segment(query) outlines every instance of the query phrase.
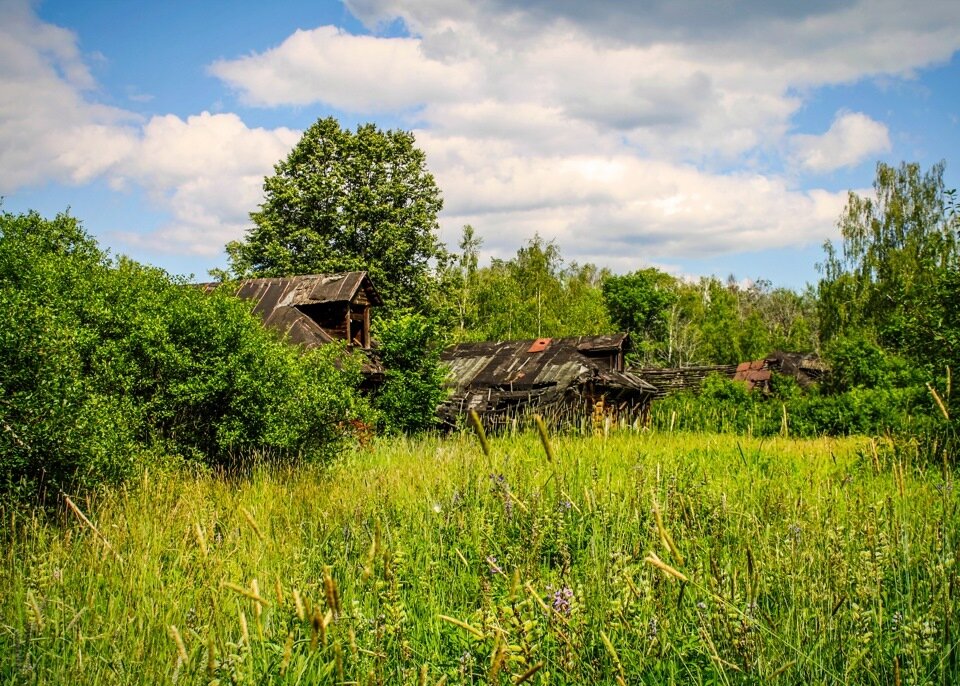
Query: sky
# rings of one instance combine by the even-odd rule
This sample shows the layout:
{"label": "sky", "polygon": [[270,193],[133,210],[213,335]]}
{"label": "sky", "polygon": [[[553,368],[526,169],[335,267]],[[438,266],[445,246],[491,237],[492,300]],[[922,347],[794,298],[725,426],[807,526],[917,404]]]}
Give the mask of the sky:
{"label": "sky", "polygon": [[816,282],[823,241],[838,239],[837,221],[849,191],[869,194],[877,163],[947,161],[947,186],[960,187],[960,13],[954,0],[788,0],[630,0],[585,2],[570,0],[310,0],[282,2],[208,1],[0,0],[0,193],[4,212],[38,211],[47,217],[68,209],[109,251],[204,280],[209,269],[226,266],[223,244],[243,237],[262,198],[262,181],[316,119],[333,115],[349,128],[365,122],[413,131],[444,196],[440,236],[455,249],[463,224],[471,224],[483,240],[483,256],[507,258],[536,234],[556,242],[567,261],[592,262],[621,273],[653,265],[680,276],[714,275],[796,288]]}

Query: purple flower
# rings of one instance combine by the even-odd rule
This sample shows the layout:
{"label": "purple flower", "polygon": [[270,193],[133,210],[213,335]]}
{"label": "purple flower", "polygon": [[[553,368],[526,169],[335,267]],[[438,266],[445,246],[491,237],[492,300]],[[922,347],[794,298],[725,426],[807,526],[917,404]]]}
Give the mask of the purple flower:
{"label": "purple flower", "polygon": [[569,615],[571,612],[571,602],[573,598],[573,590],[565,585],[564,587],[554,592],[552,596],[552,606],[555,611],[564,615]]}

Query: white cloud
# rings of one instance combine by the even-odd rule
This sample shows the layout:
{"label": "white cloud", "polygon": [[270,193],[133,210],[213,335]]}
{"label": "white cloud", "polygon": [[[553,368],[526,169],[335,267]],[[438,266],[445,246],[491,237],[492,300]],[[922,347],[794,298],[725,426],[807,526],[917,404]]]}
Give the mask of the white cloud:
{"label": "white cloud", "polygon": [[142,235],[133,228],[120,236],[127,245],[146,246],[159,252],[218,255],[226,241],[239,238],[249,222],[247,215],[261,201],[263,176],[295,145],[300,133],[286,128],[268,129],[247,127],[237,115],[203,113],[183,119],[173,115],[153,117],[147,121],[128,111],[95,103],[96,84],[78,50],[74,33],[39,21],[27,3],[0,4],[0,170],[0,194],[11,193],[22,187],[52,180],[78,185],[103,177],[117,191],[136,185],[143,188],[157,207],[169,215],[169,222],[153,234]]}
{"label": "white cloud", "polygon": [[751,173],[714,174],[671,162],[647,160],[629,154],[599,155],[558,155],[532,154],[504,156],[503,151],[476,141],[422,138],[421,142],[431,159],[471,159],[472,165],[441,165],[437,182],[447,190],[443,237],[453,245],[462,225],[468,223],[479,229],[487,249],[498,255],[511,254],[524,239],[536,233],[560,241],[568,258],[622,267],[683,257],[704,257],[722,252],[749,251],[816,244],[835,233],[834,226],[847,194],[792,189],[783,179]]}
{"label": "white cloud", "polygon": [[814,172],[828,172],[844,167],[854,166],[879,154],[887,152],[892,148],[887,126],[859,112],[839,112],[827,132],[821,135],[795,135],[790,139],[796,161],[807,169]]}
{"label": "white cloud", "polygon": [[147,247],[160,252],[186,252],[190,254],[218,255],[225,243],[241,236],[245,227],[249,226],[248,212],[257,207],[262,198],[262,182],[276,161],[284,157],[300,138],[300,132],[284,128],[273,129],[249,128],[234,114],[212,114],[204,112],[184,120],[174,115],[153,117],[144,127],[134,153],[115,165],[111,172],[112,178],[121,183],[132,181],[146,189],[156,204],[172,214],[172,221],[147,237],[131,232],[122,235],[127,243]]}
{"label": "white cloud", "polygon": [[92,103],[85,96],[96,85],[77,48],[75,36],[66,30],[38,21],[27,3],[5,3],[0,6],[0,170],[0,193],[6,193],[24,185],[56,180],[74,183],[83,183],[95,178],[128,153],[134,143],[134,115],[121,110]]}
{"label": "white cloud", "polygon": [[461,95],[471,76],[470,64],[449,65],[428,58],[421,52],[419,40],[408,38],[380,38],[351,35],[331,26],[324,26],[308,31],[298,30],[278,46],[261,54],[253,54],[234,60],[220,60],[209,67],[210,72],[241,92],[244,99],[254,105],[303,104],[322,101],[341,109],[360,112],[404,109]]}
{"label": "white cloud", "polygon": [[[905,6],[898,0],[700,3],[663,0],[593,4],[563,0],[477,3],[470,0],[346,0],[347,7],[372,28],[399,19],[410,31],[409,37],[354,36],[330,25],[296,32],[271,50],[216,62],[208,68],[247,103],[264,106],[321,104],[351,112],[408,116],[445,196],[443,235],[452,244],[462,223],[474,223],[490,251],[503,256],[536,232],[559,241],[566,257],[624,268],[685,257],[811,244],[833,234],[844,195],[797,187],[754,161],[787,153],[787,160],[816,173],[850,166],[891,148],[888,128],[863,113],[840,112],[827,133],[790,135],[794,115],[814,88],[878,77],[909,78],[916,70],[949,58],[960,45],[960,19],[951,2],[933,1]],[[132,230],[123,240],[156,251],[217,255],[225,242],[240,236],[260,198],[262,179],[296,142],[298,131],[249,127],[232,113],[139,118],[134,113],[97,104],[97,85],[78,50],[74,33],[38,21],[27,2],[0,7],[0,193],[51,179],[79,184],[103,177],[116,188],[141,187],[170,220],[159,230],[145,235]]]}

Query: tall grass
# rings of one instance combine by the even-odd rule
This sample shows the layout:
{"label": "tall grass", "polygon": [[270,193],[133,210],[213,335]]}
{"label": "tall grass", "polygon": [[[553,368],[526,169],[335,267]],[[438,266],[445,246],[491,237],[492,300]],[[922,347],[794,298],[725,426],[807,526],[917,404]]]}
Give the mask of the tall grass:
{"label": "tall grass", "polygon": [[957,656],[958,500],[953,469],[918,459],[915,446],[865,439],[763,440],[724,435],[615,432],[592,437],[549,437],[550,462],[538,432],[491,438],[487,456],[474,436],[380,441],[331,469],[265,470],[237,479],[147,473],[133,486],[74,503],[90,524],[66,507],[57,519],[4,510],[0,611],[0,682],[5,683],[372,683],[385,684],[577,683],[722,684],[757,683],[956,683],[960,677]]}

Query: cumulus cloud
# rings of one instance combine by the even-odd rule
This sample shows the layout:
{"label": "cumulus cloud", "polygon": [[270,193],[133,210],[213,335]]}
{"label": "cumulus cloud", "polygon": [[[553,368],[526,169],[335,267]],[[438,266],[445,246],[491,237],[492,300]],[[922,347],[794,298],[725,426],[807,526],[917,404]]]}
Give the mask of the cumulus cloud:
{"label": "cumulus cloud", "polygon": [[209,67],[210,72],[241,92],[244,99],[253,105],[307,104],[321,100],[337,108],[360,112],[404,109],[430,102],[462,96],[471,76],[470,64],[449,65],[426,57],[421,50],[421,41],[411,38],[381,38],[352,35],[332,26],[324,26],[311,30],[298,30],[278,46],[263,53],[250,55],[234,60],[219,60]]}
{"label": "cumulus cloud", "polygon": [[52,180],[77,185],[103,178],[118,191],[133,185],[143,188],[156,206],[170,217],[163,227],[147,236],[133,231],[118,236],[128,245],[144,246],[158,252],[218,255],[226,241],[240,237],[249,222],[246,214],[260,202],[263,177],[295,144],[301,133],[287,128],[267,129],[247,127],[237,115],[203,113],[183,119],[174,115],[156,116],[145,121],[129,111],[96,104],[97,85],[77,47],[77,37],[70,31],[38,21],[28,3],[0,4],[0,169],[0,194]]}
{"label": "cumulus cloud", "polygon": [[64,29],[40,22],[26,3],[0,3],[0,154],[0,194],[25,185],[55,180],[73,183],[83,183],[95,178],[129,153],[135,142],[135,116],[121,110],[93,103],[85,96],[95,88],[95,82],[78,50],[75,36]]}
{"label": "cumulus cloud", "polygon": [[[266,107],[323,105],[354,113],[407,117],[445,196],[443,235],[452,244],[462,223],[474,224],[494,254],[508,254],[533,233],[558,240],[567,256],[622,268],[686,257],[810,244],[832,235],[844,195],[798,186],[753,160],[786,154],[789,162],[815,174],[853,165],[892,147],[887,126],[860,112],[840,112],[827,132],[792,134],[793,117],[813,88],[879,77],[908,78],[918,69],[948,59],[960,45],[960,19],[951,0],[905,5],[897,0],[854,0],[787,3],[741,0],[725,3],[667,0],[607,2],[603,7],[571,0],[478,3],[468,0],[344,0],[374,35],[354,35],[329,25],[296,32],[271,49],[213,63],[207,68],[247,104]],[[297,142],[298,131],[249,127],[232,113],[157,116],[148,120],[97,103],[97,88],[71,32],[38,21],[28,3],[4,5],[0,26],[0,192],[51,179],[80,184],[102,177],[118,188],[138,186],[171,218],[158,232],[125,234],[124,241],[158,251],[216,255],[226,241],[239,237],[260,197],[263,175]],[[378,36],[378,27],[399,22],[409,34]]]}
{"label": "cumulus cloud", "polygon": [[840,168],[854,166],[879,154],[887,152],[892,148],[887,126],[859,112],[839,112],[828,131],[821,135],[810,135],[802,134],[793,136],[791,142],[797,162],[805,168],[814,172],[829,172]]}

